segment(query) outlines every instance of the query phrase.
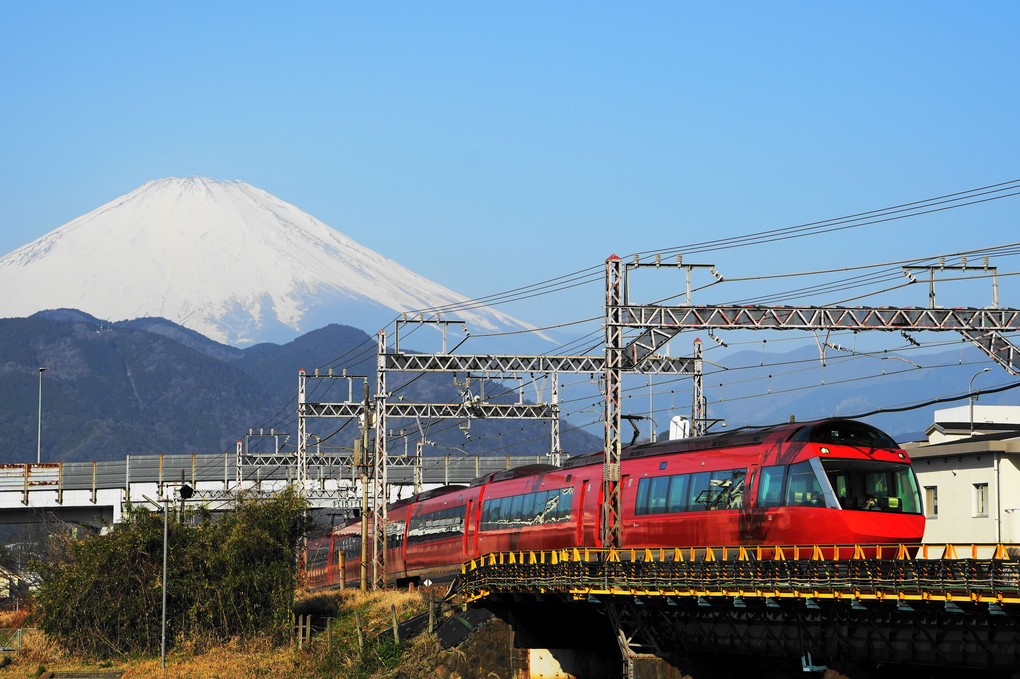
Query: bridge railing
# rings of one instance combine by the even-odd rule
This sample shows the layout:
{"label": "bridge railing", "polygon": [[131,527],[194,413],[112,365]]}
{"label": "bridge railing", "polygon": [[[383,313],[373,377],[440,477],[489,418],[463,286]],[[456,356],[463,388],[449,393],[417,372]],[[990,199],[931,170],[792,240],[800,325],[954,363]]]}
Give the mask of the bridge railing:
{"label": "bridge railing", "polygon": [[504,593],[545,595],[554,594],[578,598],[609,595],[682,598],[691,597],[743,597],[868,600],[971,602],[990,604],[1020,604],[1020,566],[1013,545],[833,545],[690,548],[683,549],[639,548],[614,550],[572,549],[491,553],[463,564],[460,587],[470,601]]}

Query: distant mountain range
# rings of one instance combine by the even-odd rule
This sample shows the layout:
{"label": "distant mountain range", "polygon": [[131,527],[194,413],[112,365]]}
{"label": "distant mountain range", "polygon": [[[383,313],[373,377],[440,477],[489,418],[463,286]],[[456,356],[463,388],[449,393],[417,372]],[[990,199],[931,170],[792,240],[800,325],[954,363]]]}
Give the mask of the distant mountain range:
{"label": "distant mountain range", "polygon": [[444,317],[464,320],[474,333],[532,327],[490,307],[463,303],[468,299],[367,248],[291,204],[244,182],[191,177],[153,180],[0,258],[0,317],[23,317],[46,309],[77,308],[104,320],[163,317],[222,343],[245,347],[262,342],[284,342],[329,323],[344,322],[367,328],[382,328],[401,312],[443,307]]}
{"label": "distant mountain range", "polygon": [[[265,343],[242,349],[219,343],[165,319],[147,318],[111,323],[73,309],[41,312],[27,318],[0,319],[0,464],[35,461],[38,400],[38,367],[48,368],[43,376],[42,461],[122,459],[126,454],[217,453],[234,449],[235,442],[253,428],[274,426],[278,431],[295,433],[298,370],[331,364],[337,372],[368,376],[374,392],[375,340],[356,328],[332,324],[281,345]],[[473,421],[471,436],[499,438],[499,454],[526,455],[548,453],[548,437],[535,441],[535,430],[522,431],[520,421]],[[410,400],[451,403],[462,399],[450,376],[433,374],[414,381],[401,393]],[[478,451],[453,422],[433,427],[428,438],[436,443],[472,454]],[[576,454],[600,449],[601,440],[580,430],[563,433],[564,448]],[[345,421],[309,420],[309,432],[324,438],[337,430]],[[349,423],[328,445],[350,446],[357,434],[357,423]],[[346,388],[309,395],[309,400],[344,401],[349,397]],[[393,424],[395,428],[415,429],[414,421]]]}
{"label": "distant mountain range", "polygon": [[[0,319],[0,463],[21,463],[35,460],[39,367],[44,365],[42,459],[48,461],[121,459],[128,454],[218,453],[230,450],[251,429],[272,427],[281,433],[295,434],[298,370],[331,365],[335,373],[367,376],[374,393],[376,340],[359,329],[335,324],[310,332],[286,344],[265,343],[242,349],[222,344],[162,318],[146,318],[111,323],[72,309],[40,312],[28,318]],[[841,415],[858,415],[892,404],[910,404],[940,398],[940,403],[866,418],[901,441],[921,439],[936,409],[968,403],[950,398],[964,394],[977,370],[989,363],[977,350],[965,344],[961,350],[912,356],[914,360],[827,355],[823,369],[819,354],[805,349],[787,353],[736,352],[720,358],[704,381],[710,417],[725,420],[728,428]],[[427,437],[439,447],[426,449],[427,453],[543,455],[548,451],[548,427],[544,424],[475,419],[466,433],[453,420],[433,424]],[[450,374],[391,375],[389,387],[411,402],[455,403],[463,399]],[[350,446],[357,434],[357,423],[332,420],[309,420],[309,432],[329,441],[328,446]],[[562,448],[575,455],[602,449],[601,437],[563,423]],[[324,392],[326,380],[309,380],[309,401],[347,401],[346,384]],[[980,397],[983,405],[1015,405],[1020,391],[1006,391]],[[655,404],[655,408],[678,414],[689,414],[689,403]],[[627,402],[626,411],[645,415],[647,399]],[[404,428],[417,441],[414,421],[394,421],[390,430]],[[1002,384],[1002,376],[992,372],[974,387]],[[485,389],[489,396],[505,391],[492,382]],[[657,415],[660,431],[669,418]],[[514,401],[515,394],[490,400]]]}

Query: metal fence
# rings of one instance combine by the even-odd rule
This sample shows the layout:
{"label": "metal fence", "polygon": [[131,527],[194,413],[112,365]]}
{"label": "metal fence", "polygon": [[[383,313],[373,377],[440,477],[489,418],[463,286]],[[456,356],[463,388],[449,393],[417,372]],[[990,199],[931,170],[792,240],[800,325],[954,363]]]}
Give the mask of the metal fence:
{"label": "metal fence", "polygon": [[19,628],[15,629],[9,628],[0,628],[0,651],[14,651],[19,650],[24,646],[26,639],[40,632],[37,628]]}

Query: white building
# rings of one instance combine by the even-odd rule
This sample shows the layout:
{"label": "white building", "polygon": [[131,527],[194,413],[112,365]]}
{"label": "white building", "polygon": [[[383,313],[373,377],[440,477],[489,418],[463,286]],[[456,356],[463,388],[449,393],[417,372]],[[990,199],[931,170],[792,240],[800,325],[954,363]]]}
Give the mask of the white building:
{"label": "white building", "polygon": [[910,455],[918,479],[926,516],[924,543],[1020,543],[1020,406],[967,406],[935,411],[935,421],[927,430],[928,442],[902,444]]}

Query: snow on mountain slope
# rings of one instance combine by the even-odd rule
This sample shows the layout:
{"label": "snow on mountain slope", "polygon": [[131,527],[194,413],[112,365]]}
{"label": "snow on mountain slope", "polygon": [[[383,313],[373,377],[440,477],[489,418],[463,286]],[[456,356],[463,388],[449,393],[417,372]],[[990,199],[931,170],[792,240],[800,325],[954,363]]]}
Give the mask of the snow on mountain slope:
{"label": "snow on mountain slope", "polygon": [[[71,307],[111,321],[150,316],[166,318],[221,342],[238,345],[264,341],[282,341],[334,321],[373,330],[402,312],[460,303],[466,298],[365,247],[290,204],[244,182],[191,177],[154,180],[0,258],[0,317],[17,317],[52,308]],[[488,307],[479,307],[443,315],[463,319],[473,332],[532,327]]]}

